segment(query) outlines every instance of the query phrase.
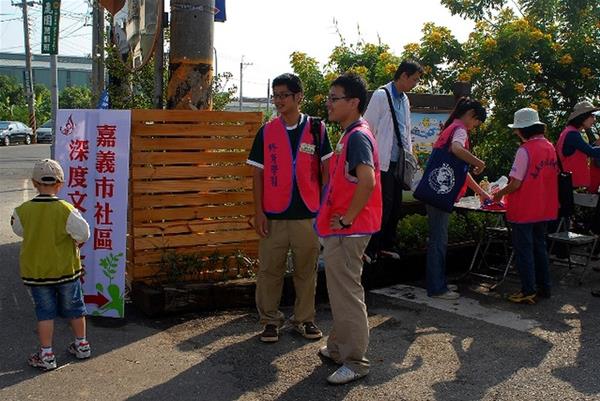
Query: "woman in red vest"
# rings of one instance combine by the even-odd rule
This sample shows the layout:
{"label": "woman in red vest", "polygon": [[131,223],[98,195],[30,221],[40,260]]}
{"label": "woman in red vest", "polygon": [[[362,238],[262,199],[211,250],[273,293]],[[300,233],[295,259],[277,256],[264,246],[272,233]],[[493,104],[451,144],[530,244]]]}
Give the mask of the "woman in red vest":
{"label": "woman in red vest", "polygon": [[560,158],[564,170],[572,172],[573,185],[575,188],[584,187],[591,190],[592,180],[590,162],[590,158],[600,158],[600,139],[595,142],[593,146],[589,144],[583,139],[581,131],[589,130],[595,121],[595,114],[600,108],[596,107],[591,103],[587,101],[583,101],[576,104],[573,111],[569,116],[567,126],[560,135],[556,146],[556,150]]}
{"label": "woman in red vest", "polygon": [[558,217],[558,184],[557,180],[558,168],[556,153],[554,147],[545,137],[545,124],[540,121],[536,109],[526,108],[517,111],[514,115],[514,123],[508,125],[523,142],[517,151],[510,175],[510,181],[506,187],[493,195],[495,201],[499,201],[507,194],[507,208],[506,219],[511,225],[513,246],[515,254],[515,262],[520,275],[522,290],[508,297],[511,302],[534,304],[537,296],[550,298],[550,279],[545,236],[547,222],[554,220]]}

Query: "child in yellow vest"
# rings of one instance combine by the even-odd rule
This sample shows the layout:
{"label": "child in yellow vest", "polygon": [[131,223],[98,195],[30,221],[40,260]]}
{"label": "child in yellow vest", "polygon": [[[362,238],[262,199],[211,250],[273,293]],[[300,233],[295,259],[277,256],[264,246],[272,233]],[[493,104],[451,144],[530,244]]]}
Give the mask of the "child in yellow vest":
{"label": "child in yellow vest", "polygon": [[85,242],[90,236],[89,225],[74,206],[56,196],[64,182],[64,174],[60,165],[54,160],[44,159],[36,163],[33,170],[32,181],[39,195],[16,208],[11,219],[11,225],[14,232],[23,238],[20,254],[20,269],[21,277],[25,285],[29,286],[34,301],[37,320],[37,330],[41,349],[29,357],[28,364],[46,371],[57,368],[56,359],[52,350],[54,320],[57,315],[69,319],[76,340],[68,346],[68,351],[80,360],[90,357],[90,346],[86,339],[85,307],[80,279],[84,273],[80,261],[78,244]]}

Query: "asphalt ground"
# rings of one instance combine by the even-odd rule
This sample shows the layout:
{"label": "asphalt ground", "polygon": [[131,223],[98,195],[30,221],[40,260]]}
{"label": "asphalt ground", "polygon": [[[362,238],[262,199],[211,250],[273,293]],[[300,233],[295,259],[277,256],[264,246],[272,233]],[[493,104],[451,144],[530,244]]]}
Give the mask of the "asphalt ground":
{"label": "asphalt ground", "polygon": [[[49,155],[49,145],[22,145],[0,148],[0,337],[3,353],[0,359],[0,400],[397,400],[600,400],[600,318],[600,298],[590,297],[590,288],[600,287],[600,274],[590,270],[585,273],[583,285],[578,284],[579,269],[568,273],[564,267],[552,266],[554,280],[553,297],[533,305],[515,305],[506,301],[506,296],[519,288],[518,279],[512,277],[495,291],[489,292],[475,280],[459,281],[459,290],[463,296],[459,301],[434,301],[424,296],[420,280],[367,293],[371,338],[368,355],[372,364],[371,373],[364,379],[345,386],[327,386],[325,379],[336,368],[318,358],[317,351],[326,341],[309,342],[286,328],[277,344],[264,345],[257,338],[261,330],[255,309],[206,313],[195,313],[149,319],[128,304],[125,319],[90,318],[88,333],[94,355],[87,361],[74,361],[65,350],[71,338],[66,322],[57,320],[54,345],[60,367],[55,371],[42,373],[28,366],[25,358],[36,348],[35,321],[31,298],[18,277],[19,240],[10,229],[9,218],[14,207],[35,194],[27,178],[33,161]],[[319,304],[316,322],[327,335],[332,323],[331,313],[327,304]],[[401,261],[395,268],[423,270],[424,266],[403,266]],[[292,314],[291,308],[283,308],[287,316]]]}

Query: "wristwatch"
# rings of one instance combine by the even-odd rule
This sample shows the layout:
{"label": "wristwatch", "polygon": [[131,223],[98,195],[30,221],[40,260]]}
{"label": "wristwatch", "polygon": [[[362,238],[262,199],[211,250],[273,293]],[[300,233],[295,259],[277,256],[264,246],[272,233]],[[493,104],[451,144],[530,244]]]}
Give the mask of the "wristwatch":
{"label": "wristwatch", "polygon": [[352,226],[352,222],[351,222],[348,224],[344,223],[343,220],[343,216],[340,216],[339,221],[339,223],[341,227],[347,229],[345,228],[350,228]]}

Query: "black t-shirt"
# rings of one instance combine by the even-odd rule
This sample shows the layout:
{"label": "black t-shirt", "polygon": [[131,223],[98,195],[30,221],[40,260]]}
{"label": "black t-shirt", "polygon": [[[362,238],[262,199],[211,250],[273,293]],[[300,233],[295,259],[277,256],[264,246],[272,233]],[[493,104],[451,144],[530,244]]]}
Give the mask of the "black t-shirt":
{"label": "black t-shirt", "polygon": [[[284,212],[276,214],[269,213],[265,213],[269,219],[290,219],[288,220],[314,218],[317,214],[310,211],[305,204],[301,197],[296,181],[294,180],[293,184],[292,197],[290,205]],[[264,170],[264,141],[263,136],[264,126],[259,129],[248,158],[248,164]],[[300,138],[307,122],[307,116],[302,113],[299,123],[294,127],[286,127],[289,136],[292,149],[292,155],[295,160]],[[332,150],[330,142],[326,133],[325,133],[323,142],[321,143],[320,150],[321,161],[329,158],[332,154]]]}

